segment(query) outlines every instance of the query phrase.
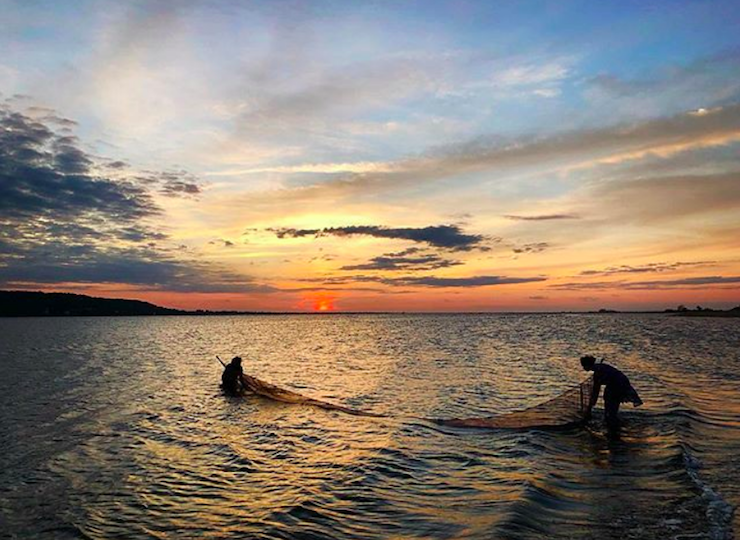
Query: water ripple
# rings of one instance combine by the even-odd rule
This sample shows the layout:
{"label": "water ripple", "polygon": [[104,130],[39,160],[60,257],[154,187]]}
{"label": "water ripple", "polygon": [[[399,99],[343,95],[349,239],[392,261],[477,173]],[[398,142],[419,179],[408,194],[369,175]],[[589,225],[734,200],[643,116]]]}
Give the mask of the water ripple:
{"label": "water ripple", "polygon": [[[737,524],[733,509],[740,501],[740,347],[737,321],[684,319],[659,316],[407,316],[221,317],[0,320],[4,374],[0,396],[0,536],[12,538],[367,538],[615,538],[695,538],[730,539]],[[604,437],[597,417],[590,429],[470,430],[440,426],[419,418],[487,416],[520,409],[546,400],[583,378],[576,361],[582,351],[605,356],[629,374],[647,404],[640,409],[624,408],[621,440]],[[360,418],[320,409],[276,403],[258,397],[226,398],[216,388],[221,369],[212,356],[243,355],[248,373],[315,398],[386,414],[389,418]]]}

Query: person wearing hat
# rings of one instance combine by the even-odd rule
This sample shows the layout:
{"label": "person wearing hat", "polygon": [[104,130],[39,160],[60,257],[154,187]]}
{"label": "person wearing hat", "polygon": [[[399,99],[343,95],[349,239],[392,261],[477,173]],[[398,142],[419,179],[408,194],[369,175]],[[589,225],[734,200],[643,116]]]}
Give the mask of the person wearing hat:
{"label": "person wearing hat", "polygon": [[617,429],[619,425],[618,411],[621,403],[630,402],[636,407],[640,406],[643,402],[625,374],[618,369],[602,362],[597,363],[595,356],[587,355],[579,359],[584,370],[594,372],[594,380],[593,389],[586,413],[586,419],[590,418],[591,410],[598,400],[601,387],[604,386],[604,407],[605,421],[609,429]]}
{"label": "person wearing hat", "polygon": [[242,380],[243,370],[241,365],[242,359],[236,355],[227,366],[226,365],[222,375],[222,387],[225,393],[231,395],[240,395],[244,389],[243,378]]}

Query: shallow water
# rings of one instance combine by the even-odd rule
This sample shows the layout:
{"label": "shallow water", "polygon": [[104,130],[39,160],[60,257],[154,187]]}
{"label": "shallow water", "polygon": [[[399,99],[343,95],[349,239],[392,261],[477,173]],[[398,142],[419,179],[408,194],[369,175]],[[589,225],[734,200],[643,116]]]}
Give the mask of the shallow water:
{"label": "shallow water", "polygon": [[[10,538],[512,538],[733,538],[733,508],[740,499],[740,320],[634,315],[332,315],[294,316],[0,319],[0,536]],[[597,421],[592,429],[536,430],[472,430],[443,428],[417,418],[489,416],[532,405],[585,378],[576,360],[584,352],[597,353],[627,372],[646,403],[641,409],[623,408],[625,427],[620,441],[604,438]],[[248,373],[309,396],[387,414],[393,418],[366,418],[252,397],[227,399],[217,389],[221,368],[213,356],[242,355]]]}

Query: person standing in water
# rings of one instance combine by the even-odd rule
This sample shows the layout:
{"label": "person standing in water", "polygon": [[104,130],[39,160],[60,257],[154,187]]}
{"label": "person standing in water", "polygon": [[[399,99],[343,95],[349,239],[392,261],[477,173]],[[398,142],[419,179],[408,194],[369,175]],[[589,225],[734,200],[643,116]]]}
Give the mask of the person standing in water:
{"label": "person standing in water", "polygon": [[616,368],[603,362],[597,363],[595,356],[587,355],[580,358],[580,362],[584,370],[594,372],[594,380],[593,389],[586,413],[586,419],[590,418],[591,410],[598,400],[601,386],[605,386],[604,399],[605,421],[609,429],[617,429],[619,425],[618,411],[621,403],[630,402],[636,407],[642,405],[642,401],[626,375]]}
{"label": "person standing in water", "polygon": [[222,375],[222,385],[224,392],[230,395],[238,395],[244,390],[243,375],[243,370],[241,365],[242,359],[237,356],[231,360],[230,364],[226,365]]}

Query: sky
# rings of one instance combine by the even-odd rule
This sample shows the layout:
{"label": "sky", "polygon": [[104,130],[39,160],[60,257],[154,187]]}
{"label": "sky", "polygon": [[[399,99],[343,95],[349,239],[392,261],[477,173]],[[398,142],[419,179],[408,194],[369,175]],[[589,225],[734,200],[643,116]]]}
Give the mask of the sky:
{"label": "sky", "polygon": [[644,310],[694,306],[730,308],[740,303],[740,13],[736,0],[620,1],[243,1],[0,0],[0,289],[59,291],[142,300],[185,309],[284,311],[463,311]]}

